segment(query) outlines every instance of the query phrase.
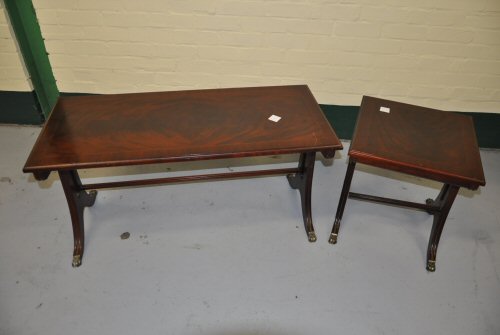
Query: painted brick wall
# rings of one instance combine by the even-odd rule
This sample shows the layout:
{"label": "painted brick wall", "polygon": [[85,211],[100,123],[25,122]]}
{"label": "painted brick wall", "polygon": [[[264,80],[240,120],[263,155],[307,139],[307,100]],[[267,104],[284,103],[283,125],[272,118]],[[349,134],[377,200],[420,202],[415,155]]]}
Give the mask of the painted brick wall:
{"label": "painted brick wall", "polygon": [[310,86],[320,104],[359,105],[362,94],[371,95],[450,110],[500,113],[500,0],[281,0],[70,0],[33,0],[59,88],[63,92],[105,93],[305,83]]}
{"label": "painted brick wall", "polygon": [[5,10],[3,1],[0,1],[0,91],[21,91],[23,92],[32,91],[32,86],[25,69],[23,60],[16,42],[14,33],[11,28],[6,10]]}

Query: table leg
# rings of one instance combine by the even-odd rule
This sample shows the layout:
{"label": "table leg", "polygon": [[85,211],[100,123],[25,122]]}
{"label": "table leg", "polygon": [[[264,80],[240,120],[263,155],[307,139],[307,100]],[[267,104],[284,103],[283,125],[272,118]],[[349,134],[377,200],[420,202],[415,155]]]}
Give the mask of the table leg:
{"label": "table leg", "polygon": [[439,211],[435,213],[427,251],[427,271],[435,271],[435,266],[438,246],[441,234],[446,220],[453,203],[459,190],[458,186],[448,184],[444,184],[439,194],[435,200],[427,199],[426,203],[436,205],[440,207]]}
{"label": "table leg", "polygon": [[84,249],[84,225],[83,212],[85,207],[89,207],[93,205],[96,199],[97,191],[93,190],[88,193],[82,189],[82,185],[77,170],[71,170],[69,171],[59,171],[59,174],[62,185],[68,204],[72,222],[74,241],[74,246],[72,266],[77,267],[81,265]]}
{"label": "table leg", "polygon": [[349,193],[351,183],[356,163],[355,161],[350,159],[348,165],[339,202],[331,234],[329,238],[329,243],[336,244],[341,221],[343,214],[345,206]]}
{"label": "table leg", "polygon": [[298,189],[300,193],[301,199],[302,211],[305,228],[309,242],[315,242],[317,238],[313,227],[311,207],[311,199],[312,183],[316,152],[309,152],[307,153],[302,153],[299,160],[299,173],[287,175],[288,182],[293,189]]}

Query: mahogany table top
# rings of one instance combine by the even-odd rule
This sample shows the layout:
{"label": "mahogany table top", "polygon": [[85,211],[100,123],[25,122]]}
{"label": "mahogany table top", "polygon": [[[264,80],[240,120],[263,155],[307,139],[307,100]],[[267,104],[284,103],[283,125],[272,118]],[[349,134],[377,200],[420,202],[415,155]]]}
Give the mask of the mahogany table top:
{"label": "mahogany table top", "polygon": [[386,100],[365,96],[363,98],[352,143],[348,154],[358,162],[398,171],[443,182],[475,189],[486,184],[473,122],[470,116],[463,115]]}
{"label": "mahogany table top", "polygon": [[[66,97],[60,97],[31,152],[24,168],[25,172],[46,172],[61,170],[196,160],[222,158],[299,153],[310,151],[320,151],[331,157],[342,145],[326,119],[307,85],[284,86],[201,90]],[[272,114],[282,118],[277,122],[267,120]]]}

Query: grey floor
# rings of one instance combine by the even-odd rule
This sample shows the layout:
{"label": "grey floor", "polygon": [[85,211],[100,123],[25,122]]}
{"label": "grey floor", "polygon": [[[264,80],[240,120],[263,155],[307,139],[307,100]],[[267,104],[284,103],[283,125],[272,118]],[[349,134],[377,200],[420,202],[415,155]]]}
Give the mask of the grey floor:
{"label": "grey floor", "polygon": [[[348,143],[332,162],[317,161],[313,190],[313,217],[318,239],[316,243],[308,243],[303,227],[298,193],[290,188],[283,176],[100,191],[95,206],[86,210],[86,251],[81,268],[71,268],[72,236],[69,213],[58,177],[53,173],[46,182],[38,182],[20,171],[41,128],[0,125],[0,334],[202,334],[217,335],[269,334],[500,334],[500,151],[481,151],[488,186],[477,191],[461,190],[448,219],[439,248],[436,273],[425,271],[426,247],[432,221],[427,213],[352,200],[348,201],[338,243],[335,247],[327,243],[345,172]],[[436,196],[441,186],[437,183],[360,166],[354,176],[352,190],[415,201]],[[249,169],[245,164],[259,164],[259,168],[289,166],[296,157],[285,156],[256,160],[209,162],[197,166],[175,165],[81,171],[86,180],[114,180],[114,175],[121,175],[121,179],[181,174],[186,170],[216,167],[215,171]],[[122,240],[120,234],[130,232],[130,238]]]}

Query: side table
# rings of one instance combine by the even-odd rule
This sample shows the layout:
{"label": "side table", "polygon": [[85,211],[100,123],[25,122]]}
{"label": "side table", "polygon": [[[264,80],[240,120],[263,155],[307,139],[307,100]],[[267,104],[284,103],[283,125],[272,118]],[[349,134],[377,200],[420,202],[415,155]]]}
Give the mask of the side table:
{"label": "side table", "polygon": [[[474,190],[486,184],[472,118],[468,116],[386,100],[364,96],[362,102],[354,134],[348,154],[349,158],[348,166],[329,242],[333,244],[337,243],[340,224],[346,203],[348,197],[423,210],[434,216],[427,252],[427,271],[434,271],[439,240],[447,217],[460,187],[464,187]],[[434,199],[427,199],[425,203],[417,203],[370,195],[350,192],[351,181],[357,163],[364,164],[442,182],[443,186],[438,196]]]}
{"label": "side table", "polygon": [[[37,140],[23,169],[27,173],[32,173],[37,180],[46,180],[51,172],[58,172],[71,215],[74,243],[72,264],[76,267],[81,265],[84,251],[84,209],[94,204],[98,189],[141,186],[207,180],[277,175],[286,175],[291,188],[298,190],[300,194],[304,226],[309,242],[317,241],[312,220],[311,202],[312,184],[316,153],[321,152],[325,158],[333,158],[336,150],[342,149],[342,145],[321,110],[307,85],[286,86],[256,87],[101,95],[77,97],[60,97]],[[234,172],[85,184],[80,179],[78,170],[118,166],[146,165],[150,164],[278,155],[299,154],[298,167],[288,168]]]}

